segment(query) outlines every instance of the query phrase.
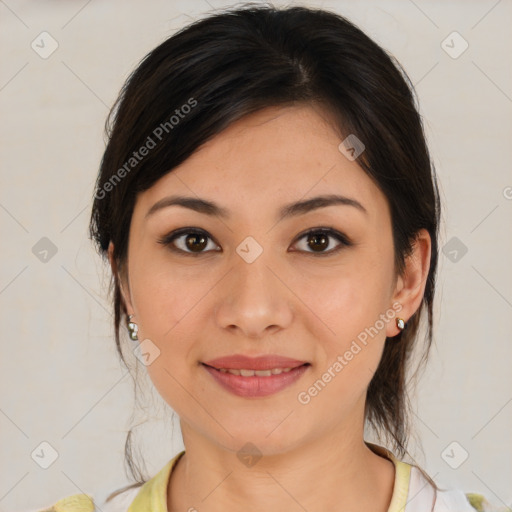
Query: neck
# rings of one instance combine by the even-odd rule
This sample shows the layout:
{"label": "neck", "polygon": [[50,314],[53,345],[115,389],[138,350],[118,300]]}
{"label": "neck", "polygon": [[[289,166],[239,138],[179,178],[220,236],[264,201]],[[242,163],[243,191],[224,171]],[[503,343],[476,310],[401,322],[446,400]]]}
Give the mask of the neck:
{"label": "neck", "polygon": [[338,432],[275,455],[265,455],[252,465],[250,460],[245,466],[234,452],[225,449],[203,437],[186,438],[187,427],[182,427],[186,450],[172,473],[168,489],[168,512],[197,509],[206,512],[238,510],[242,509],[251,512],[269,509],[336,510],[387,512],[391,500],[395,476],[394,464],[370,450],[363,441],[362,432],[359,437]]}

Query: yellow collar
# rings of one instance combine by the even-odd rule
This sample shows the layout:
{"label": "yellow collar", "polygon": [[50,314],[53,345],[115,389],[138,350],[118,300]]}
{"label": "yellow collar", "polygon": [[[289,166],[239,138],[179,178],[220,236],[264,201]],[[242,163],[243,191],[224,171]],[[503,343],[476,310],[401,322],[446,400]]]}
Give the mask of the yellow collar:
{"label": "yellow collar", "polygon": [[395,467],[395,478],[393,492],[390,504],[387,512],[404,512],[409,491],[409,486],[412,466],[411,465],[397,459],[392,452],[381,446],[365,441],[365,444],[375,453],[391,460]]}
{"label": "yellow collar", "polygon": [[167,489],[169,480],[172,470],[185,451],[184,449],[174,457],[152,478],[144,484],[131,504],[127,512],[168,512],[167,505]]}

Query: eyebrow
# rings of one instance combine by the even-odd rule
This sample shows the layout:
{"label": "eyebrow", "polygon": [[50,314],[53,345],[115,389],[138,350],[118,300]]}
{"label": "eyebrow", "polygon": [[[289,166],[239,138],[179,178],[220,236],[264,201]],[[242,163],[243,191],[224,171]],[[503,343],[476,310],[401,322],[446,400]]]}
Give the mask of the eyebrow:
{"label": "eyebrow", "polygon": [[[365,214],[369,214],[361,203],[354,199],[339,195],[330,194],[316,197],[288,204],[280,208],[277,217],[279,221],[296,216],[321,208],[336,205],[352,206]],[[224,219],[229,219],[231,215],[228,209],[222,207],[213,202],[204,199],[184,196],[169,196],[160,200],[151,207],[146,214],[146,218],[152,215],[159,210],[172,206],[180,206],[204,214]]]}

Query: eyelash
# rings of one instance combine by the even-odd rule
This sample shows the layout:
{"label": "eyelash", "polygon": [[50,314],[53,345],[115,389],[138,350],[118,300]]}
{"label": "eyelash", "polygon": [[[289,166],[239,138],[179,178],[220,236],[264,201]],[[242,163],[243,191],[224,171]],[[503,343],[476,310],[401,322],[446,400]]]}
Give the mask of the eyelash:
{"label": "eyelash", "polygon": [[[168,247],[172,251],[181,255],[196,257],[206,254],[211,251],[193,252],[189,252],[178,248],[173,245],[174,240],[184,235],[196,235],[203,236],[213,241],[213,240],[205,231],[195,228],[182,228],[168,234],[158,240],[158,243]],[[323,228],[325,227],[312,229],[300,235],[297,240],[300,240],[311,235],[321,235],[330,236],[340,242],[339,246],[324,252],[304,251],[308,254],[321,257],[335,254],[345,247],[349,247],[354,244],[343,234],[332,228]],[[212,251],[216,253],[220,251]]]}

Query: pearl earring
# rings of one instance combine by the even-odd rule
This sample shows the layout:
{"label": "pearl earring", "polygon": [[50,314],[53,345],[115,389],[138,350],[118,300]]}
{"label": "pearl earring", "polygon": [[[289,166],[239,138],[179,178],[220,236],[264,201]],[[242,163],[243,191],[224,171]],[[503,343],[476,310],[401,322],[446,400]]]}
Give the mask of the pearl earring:
{"label": "pearl earring", "polygon": [[138,326],[134,321],[133,323],[132,319],[134,315],[129,315],[128,318],[128,324],[127,322],[130,339],[137,341],[138,339],[138,334],[137,336],[138,330]]}
{"label": "pearl earring", "polygon": [[401,318],[397,317],[396,320],[396,324],[398,328],[401,331],[405,329],[406,325],[405,320]]}

